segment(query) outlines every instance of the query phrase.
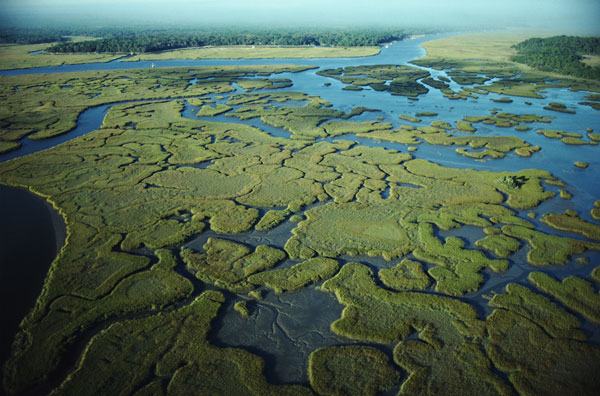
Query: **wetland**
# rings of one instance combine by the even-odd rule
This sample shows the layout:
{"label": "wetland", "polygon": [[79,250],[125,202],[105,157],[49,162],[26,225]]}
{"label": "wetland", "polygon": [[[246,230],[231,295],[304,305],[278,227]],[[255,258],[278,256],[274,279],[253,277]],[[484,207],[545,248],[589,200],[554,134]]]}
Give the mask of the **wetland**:
{"label": "wetland", "polygon": [[[345,394],[426,395],[595,394],[600,353],[600,214],[600,163],[598,156],[599,111],[591,105],[600,91],[600,82],[533,72],[509,60],[510,45],[484,62],[453,58],[434,48],[474,44],[470,49],[497,49],[497,42],[484,37],[439,35],[393,42],[377,55],[363,58],[199,60],[119,61],[0,71],[0,95],[4,103],[0,117],[0,197],[23,193],[26,197],[8,199],[1,209],[46,218],[44,229],[27,226],[27,216],[17,215],[5,233],[24,226],[25,242],[18,250],[45,249],[44,258],[22,258],[22,266],[33,264],[40,281],[29,290],[25,309],[11,314],[19,329],[7,338],[2,387],[9,394],[83,394],[176,395],[196,390],[206,394],[275,395]],[[60,236],[61,221],[67,230],[64,244]]]}

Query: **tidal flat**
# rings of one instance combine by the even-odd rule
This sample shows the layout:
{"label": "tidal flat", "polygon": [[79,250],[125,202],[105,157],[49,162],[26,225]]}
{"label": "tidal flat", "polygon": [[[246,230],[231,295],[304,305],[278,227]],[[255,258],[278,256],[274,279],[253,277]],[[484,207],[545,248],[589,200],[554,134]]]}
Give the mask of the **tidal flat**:
{"label": "tidal flat", "polygon": [[[274,395],[346,394],[429,395],[594,394],[599,385],[596,374],[600,353],[598,261],[600,255],[597,147],[584,128],[599,129],[597,109],[579,104],[590,92],[568,91],[584,87],[584,82],[541,77],[526,80],[532,105],[523,107],[523,77],[502,72],[491,58],[481,73],[465,74],[458,65],[407,66],[420,42],[396,42],[366,65],[314,67],[298,64],[162,68],[0,76],[2,109],[0,140],[15,156],[28,139],[46,141],[78,131],[82,113],[101,104],[107,106],[87,133],[52,147],[0,163],[0,184],[25,188],[49,201],[60,213],[67,227],[67,241],[50,267],[36,303],[22,321],[3,369],[3,387],[8,394],[83,394],[177,395],[199,390],[207,394]],[[543,110],[551,101],[577,108],[576,114]],[[387,62],[400,54],[408,54],[400,65]],[[586,170],[573,165],[574,159],[588,163]],[[567,137],[587,144],[564,144]],[[513,102],[488,100],[509,96]],[[361,87],[360,91],[344,90],[345,86]],[[585,82],[591,91],[598,83]]]}

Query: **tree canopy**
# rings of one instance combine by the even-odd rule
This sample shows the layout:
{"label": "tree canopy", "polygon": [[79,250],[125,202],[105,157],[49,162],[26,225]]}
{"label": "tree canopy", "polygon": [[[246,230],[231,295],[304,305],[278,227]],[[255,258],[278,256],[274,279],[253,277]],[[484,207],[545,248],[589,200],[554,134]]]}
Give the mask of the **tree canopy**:
{"label": "tree canopy", "polygon": [[592,67],[582,62],[584,55],[600,55],[600,38],[596,37],[586,37],[564,36],[565,35],[546,38],[532,38],[519,43],[514,46],[518,53],[510,59],[516,62],[522,63],[542,71],[548,71],[585,78],[600,80],[600,67]]}
{"label": "tree canopy", "polygon": [[202,32],[198,33],[176,32],[152,33],[116,33],[111,36],[96,40],[77,42],[62,42],[49,47],[46,51],[59,53],[80,52],[132,52],[143,53],[191,47],[212,46],[247,45],[316,45],[339,46],[375,46],[383,43],[403,39],[406,35],[402,32],[358,30],[356,31],[311,32],[305,31],[292,32],[274,31],[250,32]]}

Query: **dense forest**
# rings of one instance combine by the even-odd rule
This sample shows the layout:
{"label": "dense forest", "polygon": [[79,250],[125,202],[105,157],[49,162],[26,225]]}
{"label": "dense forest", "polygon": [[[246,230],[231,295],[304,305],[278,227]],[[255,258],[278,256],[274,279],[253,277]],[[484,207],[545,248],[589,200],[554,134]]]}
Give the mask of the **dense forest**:
{"label": "dense forest", "polygon": [[600,80],[600,67],[592,67],[583,63],[583,55],[600,55],[600,38],[596,37],[576,37],[563,35],[543,39],[539,38],[532,38],[512,46],[517,50],[517,54],[510,59],[516,62],[522,63],[542,71],[548,71],[585,78]]}
{"label": "dense forest", "polygon": [[339,46],[375,46],[387,42],[404,39],[405,34],[401,32],[362,30],[355,31],[319,32],[286,32],[282,31],[242,32],[229,31],[192,33],[182,32],[148,33],[130,33],[116,34],[96,40],[79,42],[62,42],[49,47],[47,51],[57,53],[84,52],[132,52],[141,53],[191,47],[241,45],[316,45]]}
{"label": "dense forest", "polygon": [[52,43],[53,42],[68,41],[68,37],[72,32],[68,30],[56,30],[34,29],[2,29],[0,32],[0,43],[27,44]]}

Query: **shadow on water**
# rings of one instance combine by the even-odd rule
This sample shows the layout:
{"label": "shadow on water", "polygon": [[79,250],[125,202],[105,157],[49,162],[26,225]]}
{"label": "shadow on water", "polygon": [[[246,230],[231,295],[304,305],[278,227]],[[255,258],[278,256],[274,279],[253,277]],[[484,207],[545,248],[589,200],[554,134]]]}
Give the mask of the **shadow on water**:
{"label": "shadow on water", "polygon": [[343,308],[331,294],[318,291],[313,287],[307,287],[297,291],[280,295],[268,291],[260,301],[250,300],[248,305],[251,313],[247,319],[233,310],[233,300],[224,306],[224,311],[215,322],[210,337],[211,343],[223,347],[240,347],[260,356],[266,361],[266,373],[269,381],[276,383],[295,383],[308,384],[307,370],[308,366],[308,358],[311,352],[321,347],[355,342],[335,335],[330,331],[330,323],[340,318]]}
{"label": "shadow on water", "polygon": [[64,244],[66,236],[66,228],[60,215],[43,199],[23,189],[0,186],[0,286],[2,321],[0,339],[0,363],[4,363],[9,355],[11,344],[21,320],[29,313],[41,291],[43,283],[50,265]]}

